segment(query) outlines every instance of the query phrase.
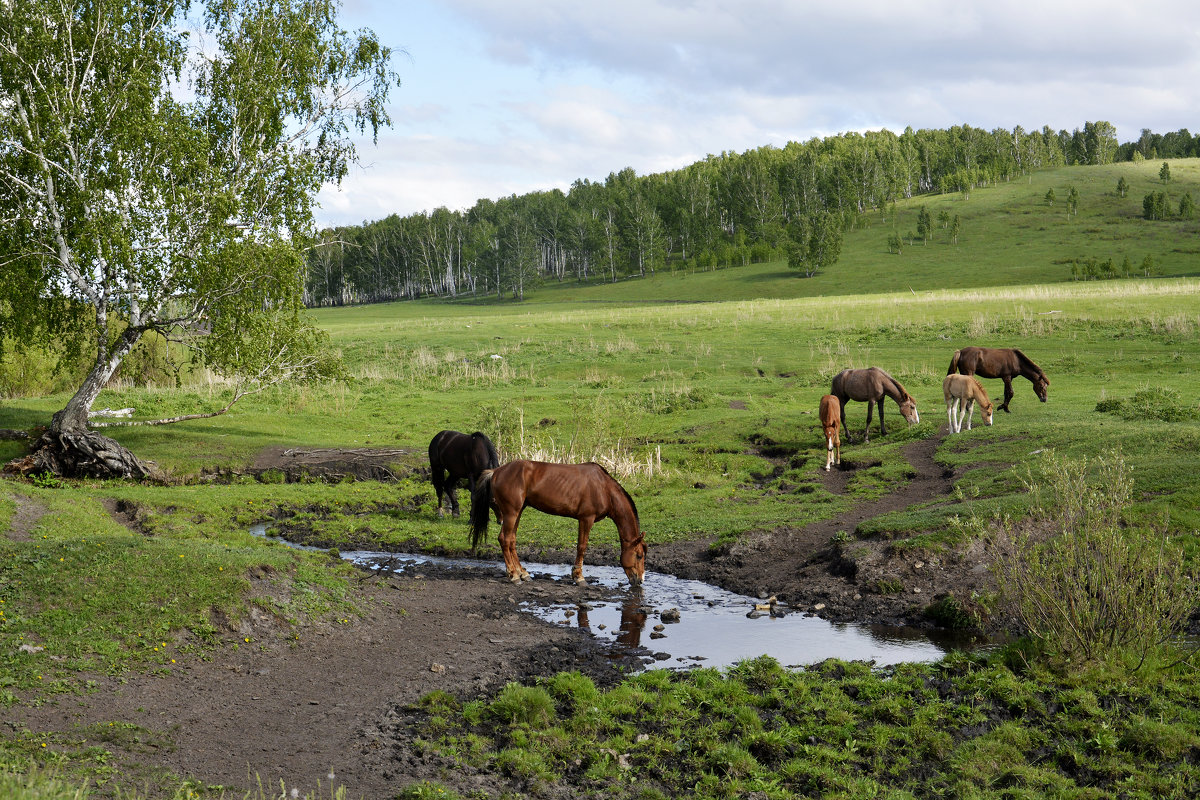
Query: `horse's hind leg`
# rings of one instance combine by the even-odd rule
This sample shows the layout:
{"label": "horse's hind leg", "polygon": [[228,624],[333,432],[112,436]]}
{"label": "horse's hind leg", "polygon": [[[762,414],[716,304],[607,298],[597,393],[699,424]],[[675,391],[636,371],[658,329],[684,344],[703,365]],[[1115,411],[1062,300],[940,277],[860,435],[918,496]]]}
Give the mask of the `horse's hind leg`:
{"label": "horse's hind leg", "polygon": [[444,514],[443,505],[443,496],[444,492],[443,477],[443,473],[440,468],[436,468],[432,473],[431,478],[435,491],[437,502],[437,507],[438,515],[441,516]]}
{"label": "horse's hind leg", "polygon": [[880,398],[878,401],[878,408],[880,431],[880,437],[886,435],[886,431],[884,425],[884,399]]}
{"label": "horse's hind leg", "polygon": [[583,517],[579,519],[577,546],[577,556],[572,571],[572,577],[577,584],[583,585],[585,582],[582,570],[583,563],[588,544],[590,530],[594,522],[593,518],[589,517]]}
{"label": "horse's hind leg", "polygon": [[1007,413],[1011,413],[1008,407],[1010,401],[1014,395],[1011,378],[1007,377],[1003,377],[1004,389],[1004,402],[998,407]]}
{"label": "horse's hind leg", "polygon": [[973,413],[974,407],[974,400],[969,398],[966,402],[967,416],[967,430],[970,431],[972,426]]}
{"label": "horse's hind leg", "polygon": [[515,512],[502,514],[503,520],[498,539],[505,562],[507,575],[510,581],[518,583],[524,580],[530,580],[531,576],[520,564],[515,548],[516,531],[521,515],[521,509]]}
{"label": "horse's hind leg", "polygon": [[460,516],[460,509],[457,497],[457,489],[458,479],[450,479],[445,490],[448,497],[451,509],[452,517],[457,518]]}

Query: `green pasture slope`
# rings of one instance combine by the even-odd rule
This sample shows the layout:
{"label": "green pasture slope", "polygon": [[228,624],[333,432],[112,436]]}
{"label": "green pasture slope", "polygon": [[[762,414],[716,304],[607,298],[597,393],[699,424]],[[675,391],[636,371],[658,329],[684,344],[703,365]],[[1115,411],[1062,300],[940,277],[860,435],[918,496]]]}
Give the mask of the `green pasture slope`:
{"label": "green pasture slope", "polygon": [[[941,444],[939,460],[968,467],[957,503],[878,519],[859,532],[938,552],[988,532],[988,521],[1026,509],[1026,491],[1050,453],[1093,459],[1117,449],[1132,467],[1136,498],[1129,521],[1167,525],[1193,565],[1200,553],[1200,222],[1141,220],[1141,196],[1152,190],[1200,198],[1200,161],[1171,161],[1172,184],[1158,184],[1159,162],[1057,170],[963,195],[916,198],[849,231],[839,265],[807,281],[778,263],[587,286],[545,286],[522,304],[479,300],[393,304],[313,312],[344,360],[349,379],[327,386],[290,387],[249,398],[224,417],[155,428],[113,429],[112,435],[178,480],[168,487],[112,482],[0,482],[0,528],[20,527],[21,537],[0,537],[0,707],[84,691],[89,671],[162,670],[217,647],[208,609],[246,614],[247,572],[265,564],[292,587],[284,617],[353,615],[355,598],[344,567],[249,536],[250,524],[298,513],[330,545],[370,543],[467,549],[466,524],[437,517],[431,488],[415,474],[395,483],[282,484],[277,477],[198,481],[202,470],[242,471],[266,447],[394,447],[400,474],[420,465],[429,440],[441,428],[487,431],[509,453],[613,458],[624,467],[650,540],[735,539],[749,531],[802,526],[907,480],[901,446],[945,425],[940,386],[953,350],[969,344],[1019,347],[1045,369],[1051,380],[1049,403],[1041,404],[1022,378],[1009,415]],[[846,776],[901,757],[970,796],[1110,796],[1085,787],[1128,785],[1128,797],[1184,795],[1197,786],[1196,682],[1180,669],[1113,678],[1092,673],[1066,677],[958,662],[892,683],[857,668],[792,680],[761,664],[730,678],[702,673],[684,690],[660,676],[639,679],[605,702],[616,719],[641,707],[709,726],[712,718],[660,705],[680,702],[769,708],[766,695],[801,704],[849,680],[880,702],[867,713],[825,696],[821,747],[814,750],[745,711],[726,733],[744,740],[656,780],[715,798],[762,790],[768,798],[837,791],[848,797],[921,795],[900,770],[871,772],[866,784]],[[825,459],[814,412],[833,375],[844,367],[887,368],[917,398],[923,422],[907,428],[888,402],[889,435],[843,448],[844,459],[880,465],[857,470],[845,498],[824,491],[818,472]],[[105,785],[122,785],[101,751],[74,746],[71,733],[43,736],[0,728],[0,774],[51,764]],[[196,383],[182,388],[106,390],[96,407],[134,407],[143,419],[215,407],[225,387]],[[572,777],[540,750],[509,769],[536,782],[603,780],[615,796],[639,796],[614,765]],[[962,218],[958,245],[938,226],[931,242],[887,253],[888,234],[912,230],[921,204]],[[965,704],[923,717],[925,728],[904,727],[912,685],[933,675]],[[1157,276],[1071,282],[1071,264],[1110,258],[1139,267],[1149,254]],[[60,396],[4,400],[0,428],[32,428],[66,401]],[[520,546],[573,544],[574,522],[527,514],[521,527]],[[554,718],[565,742],[597,733],[593,722]],[[115,522],[107,508],[117,504],[137,518],[138,534]],[[981,712],[972,690],[1003,709],[1000,723]],[[1080,193],[1079,215],[1068,219],[1064,205],[1071,185]],[[1038,706],[1063,730],[1016,713]],[[851,431],[861,433],[866,406],[848,408]],[[611,749],[636,745],[617,724]],[[478,704],[462,710],[469,721],[486,722]],[[18,456],[19,445],[3,441],[0,457]],[[1127,198],[1114,195],[1121,175],[1131,184]],[[565,679],[547,690],[562,705]]]}

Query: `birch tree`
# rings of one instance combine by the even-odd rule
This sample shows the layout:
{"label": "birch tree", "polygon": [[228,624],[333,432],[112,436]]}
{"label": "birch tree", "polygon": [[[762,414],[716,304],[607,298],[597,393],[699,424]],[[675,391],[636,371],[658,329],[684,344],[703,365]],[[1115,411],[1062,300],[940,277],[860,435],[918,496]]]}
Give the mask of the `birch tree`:
{"label": "birch tree", "polygon": [[340,180],[357,157],[351,136],[389,124],[384,104],[395,77],[389,68],[390,52],[369,30],[348,34],[337,25],[335,0],[208,0],[192,10],[187,0],[0,0],[0,325],[9,339],[53,338],[89,355],[93,367],[64,408],[57,412],[22,470],[87,475],[146,475],[146,466],[118,444],[88,429],[88,410],[140,337],[153,331],[186,344],[199,362],[238,379],[244,392],[317,368],[319,337],[301,315],[303,247],[313,230],[313,199],[323,183]]}

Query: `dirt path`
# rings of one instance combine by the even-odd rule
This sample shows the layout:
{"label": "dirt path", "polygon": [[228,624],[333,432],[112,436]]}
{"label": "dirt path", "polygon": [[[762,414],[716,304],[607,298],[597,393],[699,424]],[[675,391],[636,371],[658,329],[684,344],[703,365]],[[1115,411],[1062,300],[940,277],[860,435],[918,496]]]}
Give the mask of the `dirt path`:
{"label": "dirt path", "polygon": [[[436,688],[466,699],[492,692],[508,682],[577,669],[604,686],[620,680],[622,664],[579,628],[558,627],[518,611],[519,602],[533,596],[546,603],[604,599],[605,590],[540,579],[516,588],[504,580],[498,564],[495,571],[425,569],[422,574],[364,578],[359,589],[366,613],[345,623],[331,621],[294,630],[261,613],[225,632],[226,642],[207,659],[183,659],[163,675],[97,676],[96,691],[84,697],[54,696],[40,706],[19,705],[4,711],[12,732],[60,732],[114,751],[126,788],[177,787],[173,774],[238,788],[285,785],[307,791],[345,784],[351,797],[385,800],[416,780],[437,780],[463,791],[497,789],[416,756],[405,721],[409,706]],[[955,478],[933,460],[941,435],[906,445],[903,452],[917,475],[897,491],[805,528],[753,534],[715,554],[707,542],[656,546],[650,551],[651,568],[705,581],[748,595],[776,594],[792,607],[807,608],[835,621],[921,622],[923,608],[941,591],[967,591],[984,578],[972,553],[945,565],[887,553],[887,542],[855,542],[855,554],[830,545],[832,537],[878,515],[950,494]],[[889,595],[865,589],[873,575],[891,575],[903,589]],[[843,493],[854,469],[821,474],[830,491]],[[20,507],[16,535],[29,535],[37,509]],[[613,549],[598,546],[589,551],[589,561],[612,561]],[[114,738],[110,721],[137,726]]]}

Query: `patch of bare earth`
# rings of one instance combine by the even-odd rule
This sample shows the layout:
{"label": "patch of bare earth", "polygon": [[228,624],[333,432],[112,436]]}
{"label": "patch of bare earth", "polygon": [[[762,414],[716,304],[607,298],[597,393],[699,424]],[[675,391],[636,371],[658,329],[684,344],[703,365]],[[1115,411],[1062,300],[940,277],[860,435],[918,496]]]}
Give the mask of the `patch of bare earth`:
{"label": "patch of bare earth", "polygon": [[11,520],[8,538],[14,541],[28,541],[32,539],[32,533],[40,520],[46,514],[46,508],[33,500],[19,495],[15,496],[16,510]]}

